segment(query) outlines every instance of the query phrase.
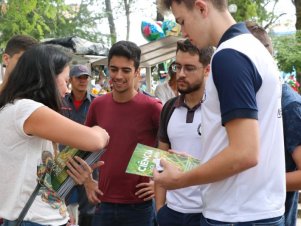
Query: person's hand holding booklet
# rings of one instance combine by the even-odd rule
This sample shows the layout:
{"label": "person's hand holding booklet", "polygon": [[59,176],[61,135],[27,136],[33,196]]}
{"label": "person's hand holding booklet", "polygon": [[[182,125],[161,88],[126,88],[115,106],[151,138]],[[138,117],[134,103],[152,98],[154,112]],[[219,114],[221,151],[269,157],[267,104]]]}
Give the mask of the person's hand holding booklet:
{"label": "person's hand holding booklet", "polygon": [[[67,146],[58,154],[54,160],[50,171],[46,173],[43,183],[46,187],[56,192],[61,198],[65,198],[70,191],[72,187],[78,184],[83,184],[90,176],[91,178],[92,169],[90,166],[99,160],[100,156],[104,153],[104,149],[97,152],[88,152]],[[101,165],[104,163],[97,163]]]}
{"label": "person's hand holding booklet", "polygon": [[102,161],[98,161],[92,165],[97,164],[97,166],[95,167],[89,166],[88,163],[81,158],[77,156],[73,157],[75,158],[69,157],[67,162],[66,165],[68,167],[66,172],[74,181],[76,185],[83,185],[88,179],[92,178],[92,174],[93,170],[99,167],[104,164]]}
{"label": "person's hand holding booklet", "polygon": [[160,160],[163,159],[176,166],[183,172],[188,171],[196,167],[200,164],[200,161],[192,156],[181,153],[174,152],[161,150],[156,148],[141,144],[137,144],[126,170],[127,174],[128,173],[151,177],[153,176],[153,170],[155,166],[159,172],[164,170],[160,164]]}

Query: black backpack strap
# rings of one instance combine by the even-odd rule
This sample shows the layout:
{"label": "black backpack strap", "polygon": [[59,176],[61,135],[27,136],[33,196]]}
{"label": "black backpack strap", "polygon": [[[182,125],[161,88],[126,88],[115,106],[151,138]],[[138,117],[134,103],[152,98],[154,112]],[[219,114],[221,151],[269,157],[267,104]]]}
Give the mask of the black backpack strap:
{"label": "black backpack strap", "polygon": [[39,183],[38,182],[33,192],[25,205],[22,210],[19,216],[15,222],[14,220],[15,225],[13,226],[20,226],[22,224],[23,220],[32,204],[38,194],[41,187],[41,184]]}
{"label": "black backpack strap", "polygon": [[[165,143],[168,143],[170,146],[170,142],[167,133],[167,129],[168,123],[175,108],[175,102],[178,100],[179,96],[177,97],[175,97],[167,101],[164,105],[160,115],[160,121],[159,136],[159,140],[161,140]],[[164,139],[160,139],[163,138],[164,136]]]}

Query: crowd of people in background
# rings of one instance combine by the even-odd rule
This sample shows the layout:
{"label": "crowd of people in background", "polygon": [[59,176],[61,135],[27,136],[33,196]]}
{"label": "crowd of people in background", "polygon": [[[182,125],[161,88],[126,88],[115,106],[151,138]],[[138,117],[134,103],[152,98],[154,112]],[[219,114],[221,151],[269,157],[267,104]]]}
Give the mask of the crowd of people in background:
{"label": "crowd of people in background", "polygon": [[[295,226],[297,221],[298,195],[301,188],[301,96],[288,85],[281,83],[279,72],[274,59],[272,42],[265,30],[253,21],[237,23],[229,13],[227,0],[194,1],[174,0],[160,0],[161,6],[166,10],[172,11],[185,39],[177,42],[176,56],[168,67],[168,79],[157,87],[153,95],[141,89],[140,49],[134,42],[120,41],[112,45],[109,51],[107,68],[111,90],[98,96],[90,92],[91,69],[81,64],[71,65],[71,56],[57,46],[41,43],[25,35],[18,35],[10,39],[2,56],[2,61],[6,68],[4,78],[0,88],[1,153],[0,164],[0,214],[3,226],[73,226],[209,226],[216,225],[251,226],[255,225],[278,226]],[[106,150],[97,163],[90,166],[82,159],[78,157],[68,159],[68,174],[76,184],[66,199],[62,200],[54,191],[42,185],[32,200],[30,196],[45,173],[48,165],[66,145],[90,152]],[[160,161],[163,171],[154,170],[152,178],[126,173],[126,168],[135,148],[138,143],[195,157],[201,162],[199,166],[187,172],[183,172],[164,159]],[[25,207],[29,200],[33,202],[31,206]]]}

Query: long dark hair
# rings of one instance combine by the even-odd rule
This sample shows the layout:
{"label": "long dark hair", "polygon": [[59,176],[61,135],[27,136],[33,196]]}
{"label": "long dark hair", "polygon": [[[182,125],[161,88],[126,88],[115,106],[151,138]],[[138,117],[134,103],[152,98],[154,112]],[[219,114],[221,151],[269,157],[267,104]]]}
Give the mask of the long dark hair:
{"label": "long dark hair", "polygon": [[41,103],[56,111],[60,111],[61,105],[61,99],[56,82],[56,78],[63,70],[67,66],[71,59],[69,56],[57,48],[50,45],[41,44],[32,47],[26,51],[24,53],[20,58],[15,68],[11,73],[0,94],[0,109],[2,109],[6,104],[11,103],[18,99],[30,99]]}

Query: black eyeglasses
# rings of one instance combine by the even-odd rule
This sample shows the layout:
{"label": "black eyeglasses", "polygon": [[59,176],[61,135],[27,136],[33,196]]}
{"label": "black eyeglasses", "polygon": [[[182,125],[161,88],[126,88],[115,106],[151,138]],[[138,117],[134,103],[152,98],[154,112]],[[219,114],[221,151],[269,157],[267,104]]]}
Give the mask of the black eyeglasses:
{"label": "black eyeglasses", "polygon": [[189,75],[195,73],[198,69],[203,68],[204,68],[203,66],[187,65],[174,64],[173,66],[172,64],[172,71],[176,73],[180,73],[183,68],[183,70],[184,74]]}

